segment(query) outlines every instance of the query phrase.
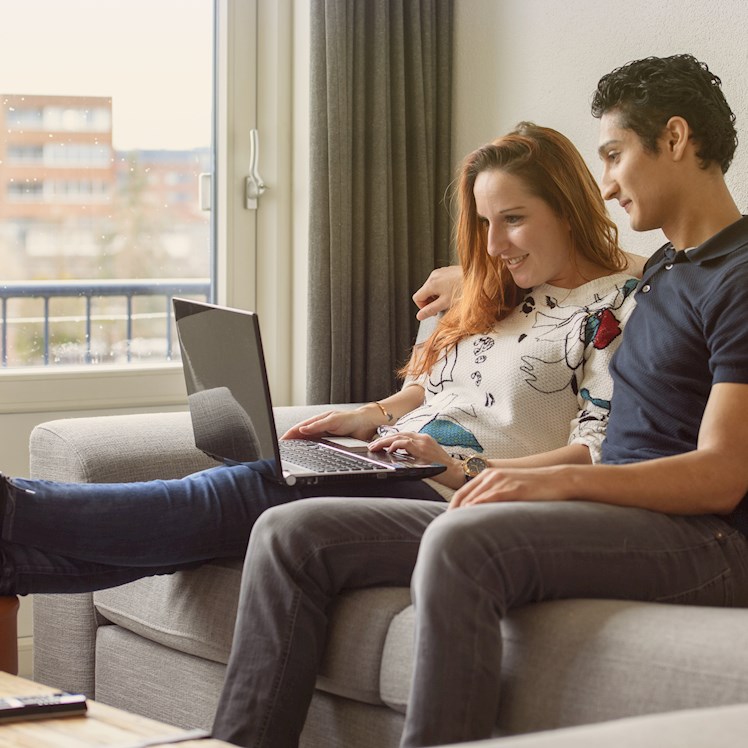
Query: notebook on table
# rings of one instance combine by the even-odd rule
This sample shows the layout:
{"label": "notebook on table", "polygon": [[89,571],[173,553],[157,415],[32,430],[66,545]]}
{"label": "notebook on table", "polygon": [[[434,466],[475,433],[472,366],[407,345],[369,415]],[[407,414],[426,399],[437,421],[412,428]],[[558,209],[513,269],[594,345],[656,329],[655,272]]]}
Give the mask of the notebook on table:
{"label": "notebook on table", "polygon": [[446,469],[442,464],[424,462],[398,453],[369,452],[365,441],[331,436],[315,440],[279,440],[277,436],[257,313],[174,297],[173,305],[196,447],[216,460],[231,464],[250,462],[268,478],[288,485],[363,480],[419,479],[435,475]]}

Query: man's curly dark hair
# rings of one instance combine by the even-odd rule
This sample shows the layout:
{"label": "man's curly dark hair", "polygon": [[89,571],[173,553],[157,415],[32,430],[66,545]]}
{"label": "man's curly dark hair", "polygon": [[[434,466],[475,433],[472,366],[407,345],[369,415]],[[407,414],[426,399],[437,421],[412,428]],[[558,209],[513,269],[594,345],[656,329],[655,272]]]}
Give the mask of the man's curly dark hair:
{"label": "man's curly dark hair", "polygon": [[674,116],[683,117],[692,129],[694,141],[698,144],[697,155],[705,168],[711,162],[717,162],[725,174],[732,161],[738,143],[734,116],[722,92],[720,78],[711,72],[706,64],[689,54],[680,54],[663,58],[651,57],[627,63],[601,78],[594,94],[591,107],[593,116],[599,118],[606,113],[614,111],[620,114],[620,126],[632,130],[638,135],[646,149],[654,153],[658,153],[658,141],[668,120]]}

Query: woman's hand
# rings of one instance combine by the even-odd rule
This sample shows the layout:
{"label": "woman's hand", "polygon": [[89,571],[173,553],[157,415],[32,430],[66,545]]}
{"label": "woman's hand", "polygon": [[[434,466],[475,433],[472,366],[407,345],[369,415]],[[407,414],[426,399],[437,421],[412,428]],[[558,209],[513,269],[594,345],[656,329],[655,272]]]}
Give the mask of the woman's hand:
{"label": "woman's hand", "polygon": [[380,425],[392,425],[404,414],[423,404],[424,390],[420,384],[412,383],[384,400],[368,403],[353,410],[330,410],[311,417],[295,425],[283,435],[282,439],[309,439],[318,438],[325,435],[348,436],[367,442],[374,438]]}
{"label": "woman's hand", "polygon": [[572,498],[567,489],[568,481],[564,480],[564,466],[552,466],[533,468],[488,468],[467,483],[455,493],[450,503],[449,509],[473,505],[500,502],[523,501],[556,501]]}
{"label": "woman's hand", "polygon": [[281,438],[286,439],[314,439],[326,435],[349,436],[368,442],[376,433],[377,423],[372,421],[372,412],[363,407],[353,410],[331,410],[311,417],[297,424],[287,431]]}
{"label": "woman's hand", "polygon": [[458,488],[464,484],[465,476],[460,462],[449,455],[433,437],[425,434],[406,432],[388,435],[380,438],[369,444],[370,451],[389,451],[402,450],[411,456],[425,461],[443,464],[447,466],[447,470],[433,477],[432,479],[451,488]]}

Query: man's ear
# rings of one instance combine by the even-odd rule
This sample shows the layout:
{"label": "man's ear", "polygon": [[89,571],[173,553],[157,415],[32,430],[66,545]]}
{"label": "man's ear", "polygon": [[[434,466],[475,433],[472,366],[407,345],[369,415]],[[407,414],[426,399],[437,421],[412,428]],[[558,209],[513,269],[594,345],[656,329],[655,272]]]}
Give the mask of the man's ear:
{"label": "man's ear", "polygon": [[689,125],[686,119],[680,116],[673,116],[667,122],[662,139],[662,143],[666,152],[670,155],[673,160],[680,161],[683,157],[691,140],[692,133]]}

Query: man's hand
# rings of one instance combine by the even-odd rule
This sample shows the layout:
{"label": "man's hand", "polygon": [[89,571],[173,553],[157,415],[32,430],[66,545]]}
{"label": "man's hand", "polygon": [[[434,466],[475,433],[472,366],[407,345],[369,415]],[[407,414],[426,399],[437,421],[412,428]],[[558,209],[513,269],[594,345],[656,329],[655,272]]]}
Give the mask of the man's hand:
{"label": "man's hand", "polygon": [[413,295],[413,300],[419,308],[416,317],[421,321],[449,308],[452,303],[455,293],[460,289],[462,280],[462,272],[460,266],[448,266],[433,270],[425,282]]}
{"label": "man's hand", "polygon": [[531,501],[556,501],[572,498],[565,489],[562,477],[563,466],[553,466],[534,468],[490,468],[485,470],[458,490],[451,500],[449,509],[473,505],[500,502]]}

